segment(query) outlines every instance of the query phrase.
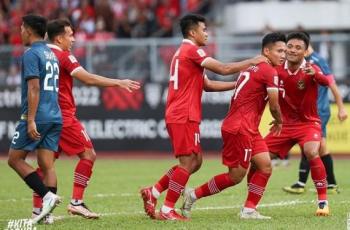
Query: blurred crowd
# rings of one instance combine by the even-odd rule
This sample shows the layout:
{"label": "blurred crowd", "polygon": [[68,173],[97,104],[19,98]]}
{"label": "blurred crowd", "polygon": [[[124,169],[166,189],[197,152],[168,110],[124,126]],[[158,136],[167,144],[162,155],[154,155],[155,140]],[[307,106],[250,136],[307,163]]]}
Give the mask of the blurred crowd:
{"label": "blurred crowd", "polygon": [[49,0],[32,0],[28,1],[24,0],[0,0],[0,44],[10,44],[15,45],[20,43],[20,34],[19,32],[22,16],[29,13],[34,13],[43,15],[50,19],[61,18],[69,18],[80,37],[86,37],[86,39],[95,39],[99,40],[113,38],[147,37],[151,36],[164,37],[172,36],[173,22],[181,15],[188,12],[197,12],[202,9],[207,8],[203,4],[207,5],[212,1],[190,0]]}
{"label": "blurred crowd", "polygon": [[[210,6],[214,1],[210,0],[101,0],[6,0],[0,0],[0,45],[2,55],[0,65],[0,84],[13,85],[20,85],[20,57],[23,52],[23,48],[21,44],[20,27],[22,20],[22,16],[30,13],[43,15],[49,19],[64,18],[69,18],[74,27],[76,40],[82,43],[87,40],[102,41],[121,38],[169,37],[173,36],[173,26],[175,21],[184,14],[190,12],[194,12],[204,14],[209,10]],[[13,45],[14,49],[7,52],[1,45]],[[75,52],[79,57],[79,52],[85,52],[76,48]]]}

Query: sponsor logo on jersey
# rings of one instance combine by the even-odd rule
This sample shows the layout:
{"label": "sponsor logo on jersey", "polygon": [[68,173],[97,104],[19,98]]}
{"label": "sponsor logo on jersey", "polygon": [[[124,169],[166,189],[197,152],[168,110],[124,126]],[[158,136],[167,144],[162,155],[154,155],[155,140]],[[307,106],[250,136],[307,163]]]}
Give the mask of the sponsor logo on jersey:
{"label": "sponsor logo on jersey", "polygon": [[70,59],[71,63],[76,63],[77,61],[75,57],[73,55],[69,55],[68,58]]}
{"label": "sponsor logo on jersey", "polygon": [[198,49],[197,52],[198,53],[200,57],[205,57],[206,55],[205,51],[202,49]]}

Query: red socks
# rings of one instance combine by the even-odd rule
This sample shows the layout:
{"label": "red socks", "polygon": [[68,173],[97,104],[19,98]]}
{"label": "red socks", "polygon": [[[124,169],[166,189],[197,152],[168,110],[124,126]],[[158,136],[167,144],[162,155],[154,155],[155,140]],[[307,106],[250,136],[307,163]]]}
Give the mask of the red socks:
{"label": "red socks", "polygon": [[244,207],[246,208],[250,208],[255,209],[261,198],[264,192],[271,173],[264,173],[260,171],[256,171],[253,173],[251,173],[250,178],[248,184],[248,194]]}
{"label": "red socks", "polygon": [[217,175],[210,180],[206,183],[195,189],[195,194],[197,199],[215,194],[220,192],[225,189],[234,185],[235,184],[230,178],[228,173],[225,173]]}
{"label": "red socks", "polygon": [[82,200],[83,198],[84,193],[85,189],[87,186],[91,176],[94,162],[86,159],[81,159],[78,163],[75,169],[74,178],[74,182],[72,199],[78,200]]}
{"label": "red socks", "polygon": [[176,166],[174,166],[161,178],[160,179],[154,186],[159,193],[160,193],[168,189],[170,178],[172,178],[174,172],[178,166],[177,164]]}
{"label": "red socks", "polygon": [[167,192],[165,200],[164,205],[170,208],[174,208],[174,206],[176,202],[179,198],[181,193],[186,185],[190,175],[188,171],[185,169],[181,167],[177,167],[173,172],[173,176],[170,178],[168,191]]}
{"label": "red socks", "polygon": [[327,200],[327,184],[325,167],[324,166],[321,159],[318,156],[317,158],[310,160],[309,161],[310,166],[311,176],[314,182],[318,195],[318,200]]}

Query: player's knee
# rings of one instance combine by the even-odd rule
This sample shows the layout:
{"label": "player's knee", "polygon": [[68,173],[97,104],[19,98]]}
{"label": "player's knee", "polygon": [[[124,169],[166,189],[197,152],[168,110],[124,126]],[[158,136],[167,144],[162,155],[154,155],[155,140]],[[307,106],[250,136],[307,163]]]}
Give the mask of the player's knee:
{"label": "player's knee", "polygon": [[84,153],[83,151],[83,153],[79,155],[80,159],[84,159],[89,160],[93,162],[95,162],[95,161],[97,157],[95,152],[94,149],[86,149]]}
{"label": "player's knee", "polygon": [[263,173],[267,174],[271,174],[272,172],[272,165],[270,164],[266,164],[261,167],[259,167],[259,171],[261,171]]}
{"label": "player's knee", "polygon": [[8,164],[11,168],[15,168],[16,163],[15,159],[14,159],[11,157],[9,157],[7,162]]}
{"label": "player's knee", "polygon": [[243,179],[246,173],[245,171],[240,170],[236,170],[234,171],[230,170],[228,174],[229,174],[230,179],[235,183],[233,184],[239,184]]}
{"label": "player's knee", "polygon": [[200,161],[196,161],[191,171],[191,175],[192,174],[199,170],[200,169],[202,164],[202,160],[198,160]]}

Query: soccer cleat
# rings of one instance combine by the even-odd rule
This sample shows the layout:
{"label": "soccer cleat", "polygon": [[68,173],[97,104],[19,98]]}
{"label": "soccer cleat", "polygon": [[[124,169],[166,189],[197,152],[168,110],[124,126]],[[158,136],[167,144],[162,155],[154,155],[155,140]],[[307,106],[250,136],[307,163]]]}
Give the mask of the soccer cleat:
{"label": "soccer cleat", "polygon": [[78,205],[73,205],[71,202],[68,206],[67,211],[70,215],[78,215],[88,219],[97,219],[99,218],[99,214],[93,212],[83,203],[82,203]]}
{"label": "soccer cleat", "polygon": [[160,210],[160,211],[161,212],[157,213],[156,218],[158,220],[162,220],[179,221],[188,221],[189,219],[179,214],[174,210],[169,211],[171,212],[165,213]]}
{"label": "soccer cleat", "polygon": [[43,219],[44,219],[45,216],[52,212],[57,205],[61,202],[61,198],[55,194],[51,192],[48,192],[43,199],[43,205],[41,213],[34,218],[32,219],[32,223],[35,224],[36,224]]}
{"label": "soccer cleat", "polygon": [[318,205],[318,209],[316,210],[316,214],[314,215],[319,216],[329,216],[330,213],[328,204],[326,203],[328,202],[319,202]]}
{"label": "soccer cleat", "polygon": [[191,188],[185,188],[182,194],[183,198],[183,203],[180,209],[181,209],[182,215],[185,217],[190,218],[191,214],[191,209],[195,201],[192,199],[190,194],[195,190]]}
{"label": "soccer cleat", "polygon": [[299,185],[301,184],[296,183],[291,186],[287,186],[282,188],[283,190],[283,191],[293,194],[301,194],[305,192],[306,191],[304,186]]}
{"label": "soccer cleat", "polygon": [[156,218],[155,211],[156,206],[157,202],[157,200],[152,194],[152,187],[148,187],[140,190],[140,193],[143,200],[144,205],[144,209],[146,213],[150,218],[154,219]]}
{"label": "soccer cleat", "polygon": [[[41,221],[38,222],[40,223],[42,222],[44,224],[53,224],[54,222],[54,218],[52,214],[51,213],[47,214]],[[33,211],[32,214],[32,219],[36,218],[40,213],[37,213]]]}
{"label": "soccer cleat", "polygon": [[327,189],[327,193],[330,194],[339,194],[340,192],[338,186],[339,185],[328,185]]}
{"label": "soccer cleat", "polygon": [[257,211],[255,210],[248,212],[243,210],[245,209],[241,209],[240,215],[240,219],[251,219],[262,220],[266,220],[271,219],[271,217],[262,215]]}

